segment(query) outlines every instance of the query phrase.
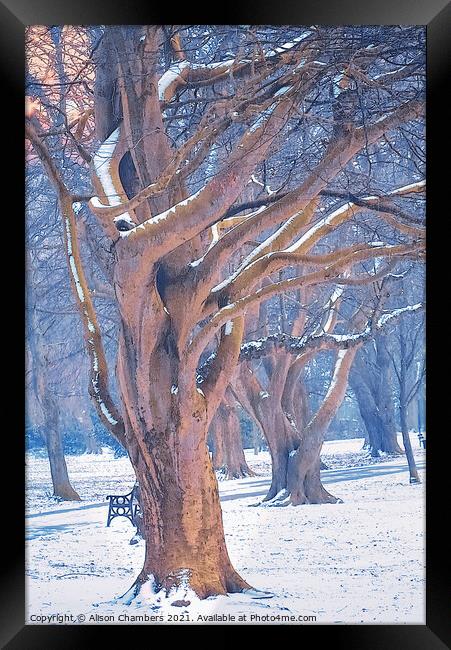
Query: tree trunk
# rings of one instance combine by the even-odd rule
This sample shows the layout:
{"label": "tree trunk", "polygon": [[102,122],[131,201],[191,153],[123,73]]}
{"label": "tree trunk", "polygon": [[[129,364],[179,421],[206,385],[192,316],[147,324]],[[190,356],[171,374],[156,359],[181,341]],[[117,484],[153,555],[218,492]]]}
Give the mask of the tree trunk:
{"label": "tree trunk", "polygon": [[295,449],[299,442],[292,426],[282,411],[280,403],[275,408],[269,401],[264,407],[259,409],[262,427],[264,428],[266,440],[267,440],[272,462],[272,478],[269,490],[263,501],[265,502],[271,500],[285,491],[287,487],[287,471],[289,454]]}
{"label": "tree trunk", "polygon": [[368,442],[366,446],[370,449],[371,456],[378,457],[382,448],[382,432],[385,425],[379,413],[370,390],[366,384],[362,379],[361,375],[353,369],[350,374],[350,385],[356,398],[360,414],[366,430]]}
{"label": "tree trunk", "polygon": [[222,410],[221,406],[220,406],[210,426],[210,432],[211,440],[213,445],[212,460],[213,467],[215,471],[220,469],[224,464],[224,444],[223,429],[224,423],[223,419],[220,415]]}
{"label": "tree trunk", "polygon": [[[217,483],[206,442],[208,428],[207,403],[203,393],[193,387],[179,361],[179,355],[174,343],[175,333],[170,323],[162,330],[149,358],[145,352],[150,340],[146,337],[136,340],[134,332],[124,324],[119,343],[117,372],[122,395],[124,418],[129,455],[139,483],[146,551],[144,565],[133,587],[124,597],[127,602],[139,595],[150,598],[162,589],[177,600],[186,601],[193,592],[200,598],[248,589],[249,585],[237,574],[230,562],[226,548]],[[138,323],[132,325],[141,333],[143,325],[138,316]],[[139,314],[140,310],[131,309],[127,316]]]}
{"label": "tree trunk", "polygon": [[[29,310],[27,341],[30,349],[32,362],[32,384],[36,398],[41,408],[44,426],[44,440],[48,454],[54,495],[64,500],[82,500],[70,483],[64,453],[61,431],[59,427],[60,417],[57,404],[54,397],[50,392],[48,381],[49,362],[40,330],[36,311],[37,303],[35,287],[33,283],[33,278],[31,274],[27,279],[27,303]],[[31,252],[27,248],[27,259],[28,273],[31,268],[32,260]]]}
{"label": "tree trunk", "polygon": [[300,505],[308,503],[335,503],[340,500],[328,492],[321,483],[320,476],[320,453],[325,434],[345,395],[350,369],[357,351],[357,347],[346,350],[342,350],[338,353],[333,375],[328,391],[318,410],[309,423],[297,449],[289,455],[287,474],[287,493],[284,501],[293,505]]}
{"label": "tree trunk", "polygon": [[408,406],[409,402],[407,396],[408,359],[407,356],[405,330],[401,327],[400,336],[400,367],[397,373],[399,384],[399,407],[401,428],[403,441],[406,457],[408,462],[411,484],[421,482],[418,473],[411,445],[408,424]]}
{"label": "tree trunk", "polygon": [[410,476],[410,483],[421,483],[418,473],[414,457],[409,434],[407,420],[407,409],[403,400],[400,406],[400,415],[402,435],[405,452],[408,463]]}
{"label": "tree trunk", "polygon": [[48,392],[48,387],[44,387],[44,394],[41,394],[41,402],[44,414],[44,419],[45,441],[48,453],[53,489],[53,495],[64,500],[73,501],[81,501],[80,497],[70,483],[64,453],[61,432],[58,426],[58,414],[57,407],[52,396]]}
{"label": "tree trunk", "polygon": [[[287,493],[285,497],[289,497],[291,505],[335,503],[341,500],[328,492],[324,487],[321,481],[320,474],[320,454],[324,438],[325,431],[318,428],[316,431],[311,431],[307,437],[301,441],[301,443],[297,450],[289,458],[287,470]],[[299,462],[295,461],[299,458]]]}
{"label": "tree trunk", "polygon": [[402,450],[397,441],[396,428],[394,415],[393,398],[390,387],[390,379],[388,371],[385,365],[387,360],[385,353],[378,353],[378,360],[383,366],[377,366],[378,382],[375,386],[368,376],[368,370],[360,357],[350,374],[350,384],[357,400],[359,411],[367,432],[370,451],[373,457],[378,457],[381,451],[386,453],[397,454],[402,454]]}
{"label": "tree trunk", "polygon": [[[293,405],[288,404],[288,396],[284,392],[286,375],[280,365],[273,374],[270,392],[259,391],[254,375],[243,369],[235,379],[235,386],[243,405],[260,424],[270,451],[272,476],[270,488],[262,503],[274,502],[275,505],[286,499],[289,494],[288,476],[290,455],[299,449],[299,453],[303,453],[303,449],[309,450],[316,448],[317,456],[310,451],[304,461],[308,467],[308,481],[310,485],[308,492],[312,502],[323,503],[337,500],[325,490],[320,479],[320,460],[319,456],[322,445],[321,437],[314,443],[313,439],[309,442],[301,438],[306,428],[300,433],[292,413],[294,409]],[[299,414],[301,420],[308,412],[308,405],[304,404]],[[281,385],[277,383],[277,378],[282,378]],[[299,475],[299,481],[304,482],[304,478]],[[294,483],[294,476],[292,471],[292,486]],[[295,403],[300,404],[299,398]]]}
{"label": "tree trunk", "polygon": [[378,377],[379,378],[378,387],[377,403],[385,424],[382,434],[381,450],[387,453],[394,454],[403,454],[402,450],[397,442],[396,423],[393,390],[392,389],[393,383],[390,368],[391,362],[387,347],[386,339],[385,335],[379,335],[376,340],[377,342],[377,355]]}
{"label": "tree trunk", "polygon": [[53,430],[47,430],[46,435],[46,443],[48,454],[53,487],[53,495],[63,500],[72,501],[79,501],[82,499],[71,485],[69,479],[61,438],[59,433]]}
{"label": "tree trunk", "polygon": [[214,429],[215,433],[215,451],[218,446],[218,452],[213,454],[213,466],[215,470],[219,471],[221,477],[225,480],[243,478],[249,476],[255,476],[255,473],[249,468],[245,459],[242,443],[238,416],[235,407],[229,402],[224,402],[218,410],[216,418],[221,420]]}
{"label": "tree trunk", "polygon": [[[146,553],[143,568],[127,597],[135,597],[140,593],[144,584],[149,583],[151,594],[162,590],[174,593],[183,600],[189,599],[190,590],[200,598],[240,591],[250,587],[236,572],[230,562],[225,544],[222,517],[216,479],[205,443],[199,445],[199,434],[206,435],[205,420],[197,418],[194,414],[189,424],[168,427],[163,431],[151,431],[146,437],[148,442],[143,451],[137,449],[131,457],[140,488],[143,528],[142,533],[146,543]],[[136,438],[141,440],[143,431],[139,431]]]}

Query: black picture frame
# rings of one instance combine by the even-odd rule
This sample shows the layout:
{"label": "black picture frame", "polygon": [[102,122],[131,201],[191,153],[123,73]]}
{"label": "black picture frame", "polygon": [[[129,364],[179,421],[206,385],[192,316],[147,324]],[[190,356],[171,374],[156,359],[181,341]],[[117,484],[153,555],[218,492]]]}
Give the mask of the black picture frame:
{"label": "black picture frame", "polygon": [[[383,0],[365,2],[354,0],[319,2],[312,0],[296,3],[287,1],[272,3],[241,2],[224,8],[223,16],[213,16],[206,11],[196,12],[190,3],[185,12],[174,7],[164,15],[156,6],[135,1],[59,2],[55,0],[1,0],[0,5],[0,65],[2,69],[3,105],[11,113],[2,124],[3,155],[7,157],[7,169],[16,188],[13,194],[9,180],[3,190],[10,199],[3,233],[7,235],[7,248],[13,250],[17,268],[7,266],[9,299],[16,298],[16,306],[10,310],[2,352],[11,354],[11,361],[3,361],[9,374],[16,367],[15,380],[9,382],[10,397],[3,400],[3,408],[15,411],[14,423],[2,429],[11,445],[4,463],[13,468],[12,478],[3,477],[2,488],[4,505],[7,493],[8,509],[2,512],[3,527],[2,540],[7,545],[2,554],[3,576],[1,588],[0,644],[10,650],[40,648],[80,648],[91,643],[105,643],[106,626],[25,626],[24,527],[23,421],[24,405],[20,400],[23,390],[23,368],[17,361],[22,353],[19,331],[22,326],[24,271],[19,251],[23,251],[24,233],[21,227],[10,228],[10,220],[21,224],[20,201],[11,199],[24,194],[22,141],[23,127],[24,28],[32,24],[143,24],[183,22],[190,24],[414,24],[427,26],[428,69],[427,116],[427,210],[430,219],[428,233],[427,293],[428,297],[427,328],[428,364],[427,423],[432,434],[429,438],[426,491],[427,507],[427,544],[426,625],[311,625],[295,631],[304,644],[306,633],[314,643],[331,642],[336,647],[424,650],[440,650],[450,646],[450,628],[449,593],[447,577],[449,542],[445,528],[448,497],[445,446],[449,437],[446,419],[441,423],[441,414],[447,416],[446,381],[437,380],[446,361],[440,357],[440,340],[446,347],[449,334],[442,324],[443,293],[446,289],[445,267],[441,265],[446,258],[445,239],[441,235],[443,225],[449,217],[448,211],[441,208],[441,198],[446,198],[449,182],[449,163],[441,163],[443,153],[447,153],[446,135],[450,119],[446,90],[450,80],[451,44],[451,5],[445,0]],[[135,643],[135,627],[114,625],[114,642]],[[229,625],[223,638],[227,643],[240,642],[237,629]],[[210,626],[188,626],[198,629],[202,627],[208,634]],[[13,339],[18,343],[14,346],[8,343]]]}

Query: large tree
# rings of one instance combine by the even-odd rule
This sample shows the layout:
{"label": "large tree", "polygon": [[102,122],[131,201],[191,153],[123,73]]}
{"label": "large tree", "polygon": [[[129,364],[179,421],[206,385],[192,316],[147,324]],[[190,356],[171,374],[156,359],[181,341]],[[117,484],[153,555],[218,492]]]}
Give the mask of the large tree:
{"label": "large tree", "polygon": [[[64,230],[66,254],[73,292],[83,324],[90,365],[90,392],[102,421],[127,450],[140,485],[146,552],[143,568],[127,598],[128,602],[140,593],[189,587],[200,597],[250,589],[232,566],[226,549],[216,480],[206,445],[208,428],[222,400],[240,354],[246,310],[281,292],[331,282],[370,258],[418,258],[423,248],[422,232],[409,225],[411,217],[401,201],[425,190],[421,174],[413,167],[400,184],[351,199],[348,192],[334,209],[325,193],[360,152],[375,152],[379,142],[386,155],[398,156],[396,148],[390,149],[390,136],[407,123],[417,139],[422,123],[421,59],[415,29],[286,29],[261,30],[154,26],[105,28],[86,58],[94,76],[92,114],[83,109],[74,121],[65,123],[66,140],[90,167],[93,191],[81,193],[73,188],[33,109],[28,112],[26,133],[57,194]],[[120,321],[116,377],[121,406],[113,399],[102,338],[78,242],[78,222],[74,204],[88,200],[113,264],[112,284]],[[322,236],[363,212],[376,209],[383,219],[412,227],[399,244],[385,245],[367,238],[325,253],[309,253]],[[272,155],[281,160],[294,137],[306,164],[287,177],[285,186],[250,212],[240,208],[249,179]],[[262,279],[292,265],[304,269],[300,275],[259,287]],[[93,120],[99,144],[91,154],[77,138]],[[229,259],[251,241],[251,251],[231,275],[225,275]],[[218,342],[201,385],[197,385],[197,373],[218,334]],[[219,228],[226,218],[231,228]],[[79,83],[80,71],[71,81]]]}

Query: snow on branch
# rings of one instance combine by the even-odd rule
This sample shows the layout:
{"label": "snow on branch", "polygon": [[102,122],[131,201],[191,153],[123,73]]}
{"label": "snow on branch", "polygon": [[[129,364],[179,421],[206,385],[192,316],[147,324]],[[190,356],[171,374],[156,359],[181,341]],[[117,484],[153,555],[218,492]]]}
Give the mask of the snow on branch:
{"label": "snow on branch", "polygon": [[243,74],[248,70],[252,70],[252,65],[257,69],[272,62],[286,61],[288,55],[298,50],[298,45],[313,33],[309,31],[277,48],[268,52],[263,60],[252,60],[248,58],[232,58],[222,61],[205,64],[190,62],[186,60],[177,61],[161,76],[158,82],[158,94],[160,102],[169,103],[181,86],[210,84],[224,78],[230,74]]}
{"label": "snow on branch", "polygon": [[270,354],[279,349],[284,349],[287,353],[298,355],[312,349],[341,349],[345,350],[364,343],[373,338],[375,334],[385,328],[388,323],[394,321],[406,313],[417,312],[425,307],[423,302],[386,312],[374,323],[369,322],[362,332],[351,334],[335,334],[326,332],[298,337],[283,333],[270,335],[258,340],[245,343],[241,346],[240,360],[258,359]]}
{"label": "snow on branch", "polygon": [[198,359],[202,351],[218,329],[228,320],[232,320],[244,313],[249,308],[275,295],[302,287],[310,286],[333,281],[339,285],[338,277],[356,263],[375,257],[387,257],[391,258],[417,255],[422,247],[418,244],[404,245],[380,247],[364,247],[347,254],[325,267],[311,273],[277,282],[264,286],[252,293],[237,299],[233,302],[219,309],[205,326],[196,334],[189,347],[189,354]]}
{"label": "snow on branch", "polygon": [[[100,146],[92,160],[92,165],[103,191],[103,194],[108,206],[119,206],[124,203],[123,196],[122,186],[116,188],[112,173],[112,165],[113,157],[121,136],[121,128],[117,127],[110,135]],[[124,220],[133,227],[136,225],[128,211],[123,211],[114,217],[114,221]],[[90,206],[94,213],[103,208],[104,204],[95,196],[90,201]]]}

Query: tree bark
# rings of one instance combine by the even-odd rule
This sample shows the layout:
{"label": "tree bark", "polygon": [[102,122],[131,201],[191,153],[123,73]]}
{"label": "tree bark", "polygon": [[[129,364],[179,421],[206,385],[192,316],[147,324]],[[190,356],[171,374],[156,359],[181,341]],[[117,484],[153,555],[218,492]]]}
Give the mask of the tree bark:
{"label": "tree bark", "polygon": [[41,396],[41,401],[44,412],[45,441],[48,453],[54,496],[67,501],[80,501],[81,499],[70,483],[63,447],[61,432],[58,426],[59,419],[56,405],[52,397],[48,393]]}
{"label": "tree bark", "polygon": [[[37,298],[32,276],[29,275],[27,285],[27,302],[29,313],[27,321],[28,331],[27,341],[30,348],[32,361],[32,383],[34,391],[42,412],[44,428],[44,440],[48,453],[54,496],[66,500],[72,500],[81,501],[80,497],[70,483],[63,447],[62,435],[59,426],[59,413],[56,401],[50,391],[48,383],[48,358],[43,343],[36,312]],[[27,261],[27,272],[31,274],[32,253],[27,249],[26,257]]]}
{"label": "tree bark", "polygon": [[376,338],[377,352],[377,356],[376,360],[379,380],[377,388],[378,392],[378,406],[386,425],[382,431],[382,451],[393,454],[402,454],[402,450],[399,445],[397,439],[397,431],[394,404],[393,392],[392,388],[393,384],[393,380],[390,370],[390,357],[388,353],[386,338],[384,335],[380,335]]}
{"label": "tree bark", "polygon": [[356,398],[361,416],[367,431],[370,451],[373,457],[377,457],[382,452],[393,454],[402,454],[402,450],[397,441],[395,417],[394,416],[393,395],[391,391],[391,380],[388,363],[391,362],[384,347],[385,342],[377,341],[376,368],[371,375],[368,366],[359,352],[356,363],[350,374],[350,384]]}
{"label": "tree bark", "polygon": [[[216,478],[206,444],[209,421],[206,397],[193,386],[179,358],[176,334],[169,318],[149,356],[147,348],[148,338],[140,336],[142,327],[141,312],[147,308],[132,305],[129,292],[124,292],[122,307],[123,325],[120,337],[117,370],[122,397],[126,440],[131,461],[139,483],[143,518],[143,536],[146,542],[146,554],[143,568],[127,597],[137,597],[145,583],[149,583],[151,592],[164,590],[168,593],[185,586],[201,598],[217,594],[241,591],[250,587],[234,570],[227,554]],[[145,301],[149,297],[146,290]]]}
{"label": "tree bark", "polygon": [[[39,374],[36,378],[37,396],[42,409],[44,429],[44,438],[48,454],[53,488],[53,495],[61,499],[71,501],[81,501],[80,497],[70,483],[64,452],[61,430],[59,426],[60,418],[57,404],[55,399],[51,393],[48,385],[47,372],[48,374],[47,366],[48,362],[46,354],[40,351],[40,342],[34,346],[34,350],[37,354],[34,358],[35,365],[34,372]],[[38,357],[41,353],[43,357]]]}
{"label": "tree bark", "polygon": [[289,453],[295,448],[298,442],[298,435],[282,409],[281,402],[281,395],[284,383],[284,374],[280,363],[276,372],[272,370],[271,381],[267,391],[263,390],[261,385],[256,376],[245,363],[241,363],[234,378],[233,385],[234,391],[242,405],[259,425],[267,442],[271,458],[271,466],[272,478],[270,487],[264,501],[271,499],[286,487],[286,473]]}
{"label": "tree bark", "polygon": [[220,416],[223,407],[220,406],[210,426],[210,437],[213,445],[212,460],[213,467],[215,471],[219,470],[224,464],[224,447],[223,424],[223,420]]}
{"label": "tree bark", "polygon": [[421,483],[418,473],[416,465],[410,440],[408,424],[408,410],[407,383],[408,370],[407,349],[406,350],[407,343],[403,326],[400,331],[400,368],[398,376],[399,384],[399,409],[402,435],[405,454],[408,462],[410,477],[410,484]]}
{"label": "tree bark", "polygon": [[249,467],[245,458],[242,443],[238,415],[235,406],[229,401],[224,401],[218,410],[216,418],[217,422],[214,431],[215,450],[213,453],[213,467],[220,475],[225,480],[244,478],[250,476],[255,476],[255,474]]}
{"label": "tree bark", "polygon": [[350,385],[356,398],[362,420],[365,426],[368,438],[367,446],[370,451],[372,457],[378,457],[382,448],[382,435],[385,425],[379,413],[375,402],[370,390],[357,371],[353,369],[350,374]]}
{"label": "tree bark", "polygon": [[404,447],[406,456],[408,462],[410,477],[410,483],[421,483],[418,473],[415,461],[411,444],[410,439],[407,421],[407,411],[405,404],[401,404],[400,409],[400,413],[401,427],[403,442]]}
{"label": "tree bark", "polygon": [[333,375],[329,389],[321,405],[309,423],[297,449],[290,454],[287,472],[288,476],[286,500],[293,505],[299,505],[309,503],[335,503],[340,500],[329,493],[322,484],[320,478],[320,453],[326,431],[343,400],[346,390],[350,368],[353,362],[357,349],[352,348],[338,353]]}

